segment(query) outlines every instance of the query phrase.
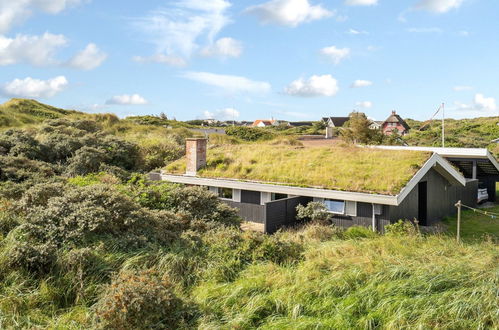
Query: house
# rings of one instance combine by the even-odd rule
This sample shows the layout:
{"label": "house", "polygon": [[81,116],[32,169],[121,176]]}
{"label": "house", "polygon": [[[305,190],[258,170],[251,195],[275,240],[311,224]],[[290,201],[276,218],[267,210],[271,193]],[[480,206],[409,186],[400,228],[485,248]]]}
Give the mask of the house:
{"label": "house", "polygon": [[273,120],[273,121],[272,125],[275,126],[290,126],[290,122],[289,121],[281,120]]}
{"label": "house", "polygon": [[298,121],[296,122],[291,122],[289,123],[291,127],[298,127],[309,126],[313,126],[313,122],[311,121]]}
{"label": "house", "polygon": [[322,120],[328,128],[329,127],[343,127],[343,125],[351,118],[349,117],[323,117]]}
{"label": "house", "polygon": [[388,135],[392,134],[392,132],[396,129],[400,135],[405,135],[409,132],[410,128],[408,124],[395,112],[397,111],[392,111],[391,115],[383,122],[382,127],[383,134]]}
{"label": "house", "polygon": [[[401,219],[418,219],[420,226],[432,226],[445,217],[456,213],[455,203],[460,199],[464,205],[476,207],[479,181],[490,187],[499,179],[499,163],[487,152],[482,150],[454,149],[441,150],[437,148],[415,149],[400,147],[372,148],[296,148],[291,146],[251,145],[235,145],[210,149],[207,155],[207,139],[187,139],[186,158],[172,163],[156,177],[162,180],[183,184],[203,186],[219,195],[224,202],[238,209],[241,217],[248,221],[262,224],[266,233],[272,233],[284,226],[291,225],[296,222],[296,205],[305,205],[312,201],[322,202],[330,212],[332,221],[335,225],[346,227],[356,225],[369,226],[382,232],[385,226]],[[455,167],[456,163],[459,169],[466,169],[463,175]]]}
{"label": "house", "polygon": [[369,127],[369,128],[374,130],[377,129],[381,129],[383,125],[384,121],[377,121],[371,120]]}
{"label": "house", "polygon": [[491,143],[499,143],[499,138],[492,140]]}
{"label": "house", "polygon": [[254,127],[268,127],[273,125],[275,121],[276,120],[268,120],[256,119],[251,126]]}

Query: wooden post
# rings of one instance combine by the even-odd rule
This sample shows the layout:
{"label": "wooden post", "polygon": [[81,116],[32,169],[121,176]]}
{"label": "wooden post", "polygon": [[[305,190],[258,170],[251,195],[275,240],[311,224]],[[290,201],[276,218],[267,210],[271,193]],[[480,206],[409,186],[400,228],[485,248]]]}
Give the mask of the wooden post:
{"label": "wooden post", "polygon": [[460,242],[460,235],[461,217],[461,206],[462,204],[460,199],[455,205],[456,206],[458,210],[457,215],[457,237],[456,235],[457,242]]}

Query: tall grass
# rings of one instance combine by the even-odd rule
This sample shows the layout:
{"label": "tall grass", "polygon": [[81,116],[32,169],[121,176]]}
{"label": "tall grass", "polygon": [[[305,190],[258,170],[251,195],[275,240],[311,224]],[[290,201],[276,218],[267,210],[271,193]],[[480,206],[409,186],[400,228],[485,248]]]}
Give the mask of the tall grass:
{"label": "tall grass", "polygon": [[255,264],[246,269],[234,283],[204,283],[195,289],[194,294],[204,313],[200,326],[206,329],[229,328],[296,329],[369,329],[373,328],[406,329],[482,329],[499,327],[499,318],[497,288],[499,284],[498,267],[499,251],[496,245],[484,243],[477,245],[463,246],[443,237],[420,238],[416,237],[394,238],[390,236],[364,240],[332,241],[310,245],[305,254],[305,261],[295,266],[280,266],[270,263]]}
{"label": "tall grass", "polygon": [[[429,157],[429,153],[421,152],[391,151],[353,147],[332,147],[306,148],[295,146],[292,139],[283,144],[279,140],[277,145],[261,144],[225,145],[208,150],[207,167],[198,172],[201,177],[228,178],[280,183],[303,186],[321,187],[331,189],[387,194],[396,194],[406,184]],[[185,159],[181,159],[167,166],[166,171],[174,173],[185,173]]]}

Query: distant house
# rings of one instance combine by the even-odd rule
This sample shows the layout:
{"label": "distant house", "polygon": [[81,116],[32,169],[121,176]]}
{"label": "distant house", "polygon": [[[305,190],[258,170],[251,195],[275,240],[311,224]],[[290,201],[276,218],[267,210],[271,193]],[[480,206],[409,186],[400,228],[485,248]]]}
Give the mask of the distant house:
{"label": "distant house", "polygon": [[275,121],[276,120],[268,120],[256,119],[251,126],[256,127],[268,127],[273,125]]}
{"label": "distant house", "polygon": [[328,127],[343,127],[343,125],[351,118],[349,117],[323,117],[322,120],[326,125]]}
{"label": "distant house", "polygon": [[384,121],[376,121],[372,120],[369,126],[369,128],[374,130],[375,129],[381,129],[384,123]]}
{"label": "distant house", "polygon": [[290,123],[288,121],[282,120],[274,120],[272,125],[275,126],[290,126]]}
{"label": "distant house", "polygon": [[309,126],[313,126],[313,122],[311,121],[300,121],[298,122],[291,122],[289,123],[291,127],[296,127]]}
{"label": "distant house", "polygon": [[397,130],[400,135],[405,135],[409,132],[410,128],[408,124],[395,112],[397,111],[392,111],[391,115],[384,121],[381,128],[382,128],[383,134],[388,135],[392,134],[393,130]]}
{"label": "distant house", "polygon": [[[226,146],[217,150],[207,149],[207,139],[187,139],[186,158],[169,165],[166,170],[155,176],[158,180],[205,187],[219,196],[222,201],[239,210],[239,215],[245,220],[261,224],[265,232],[272,233],[285,226],[296,223],[296,205],[305,205],[312,201],[323,203],[330,214],[330,219],[335,225],[345,227],[360,225],[383,231],[386,225],[396,222],[400,219],[418,219],[420,226],[433,226],[441,219],[456,213],[455,203],[459,200],[467,206],[476,207],[479,187],[488,189],[490,200],[495,200],[495,184],[499,177],[499,164],[492,154],[485,149],[397,147],[358,148],[355,153],[348,149],[327,147],[327,152],[313,152],[308,148],[296,149],[279,148],[274,150],[274,155],[251,162],[247,155],[262,152],[259,145],[244,145],[230,148]],[[223,152],[228,159],[238,160],[228,164],[225,172],[213,171],[214,157],[220,157],[219,152]],[[235,166],[250,167],[253,171],[234,171]],[[333,172],[330,165],[342,161],[347,166],[338,166]],[[384,161],[388,152],[393,163]],[[265,175],[269,169],[275,171],[269,175]]]}
{"label": "distant house", "polygon": [[491,143],[499,143],[499,138],[492,140]]}

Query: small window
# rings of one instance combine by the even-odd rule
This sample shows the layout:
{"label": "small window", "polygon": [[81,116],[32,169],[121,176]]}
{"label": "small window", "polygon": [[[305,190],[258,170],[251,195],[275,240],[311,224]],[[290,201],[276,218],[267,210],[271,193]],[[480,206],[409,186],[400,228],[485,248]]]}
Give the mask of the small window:
{"label": "small window", "polygon": [[336,214],[344,214],[345,212],[345,203],[344,201],[328,199],[326,199],[325,198],[324,203],[329,212]]}
{"label": "small window", "polygon": [[273,201],[277,200],[284,199],[288,198],[288,195],[286,194],[272,193],[271,196],[271,200]]}
{"label": "small window", "polygon": [[218,191],[218,196],[223,199],[228,199],[232,200],[233,198],[233,190],[230,188],[219,188]]}

